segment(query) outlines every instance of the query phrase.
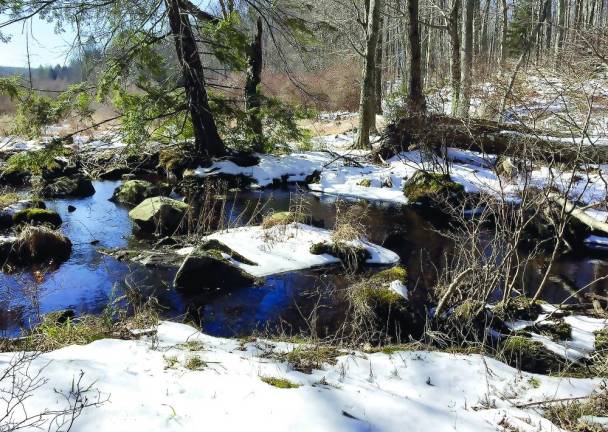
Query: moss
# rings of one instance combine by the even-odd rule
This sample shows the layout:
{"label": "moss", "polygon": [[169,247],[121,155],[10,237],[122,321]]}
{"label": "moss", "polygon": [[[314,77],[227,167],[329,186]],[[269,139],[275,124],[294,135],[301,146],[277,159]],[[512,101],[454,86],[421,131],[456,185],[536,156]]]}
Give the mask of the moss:
{"label": "moss", "polygon": [[356,184],[363,187],[371,187],[371,179],[363,179]]}
{"label": "moss", "polygon": [[464,194],[464,187],[450,179],[449,175],[438,173],[430,173],[422,171],[418,171],[404,184],[403,191],[409,203],[415,203],[425,205],[431,205],[436,204],[442,200],[453,201]]}
{"label": "moss", "polygon": [[310,253],[314,255],[329,254],[341,260],[343,266],[353,271],[359,271],[365,264],[367,260],[371,258],[371,254],[366,248],[358,246],[354,246],[345,242],[336,242],[330,243],[326,242],[314,243],[310,248]]}
{"label": "moss", "polygon": [[12,219],[15,224],[21,224],[25,223],[29,224],[40,225],[47,224],[55,228],[59,227],[62,223],[61,217],[54,211],[45,209],[33,208],[27,208],[16,212]]}
{"label": "moss", "polygon": [[244,264],[250,265],[257,266],[258,264],[250,260],[233,250],[229,247],[223,243],[215,239],[212,239],[207,241],[201,245],[200,249],[207,251],[215,251],[217,255],[219,251],[219,258],[224,259],[221,254],[222,252],[228,255],[232,258]]}
{"label": "moss", "polygon": [[292,382],[286,379],[274,377],[261,377],[261,380],[267,384],[282,389],[292,389],[300,387],[300,385]]}
{"label": "moss", "polygon": [[396,280],[400,281],[403,283],[407,283],[407,271],[404,267],[400,266],[396,266],[381,271],[374,274],[370,279],[371,282],[375,284],[383,284],[392,282]]}
{"label": "moss", "polygon": [[184,367],[190,370],[200,370],[204,369],[207,365],[199,356],[194,355],[187,358],[184,364]]}
{"label": "moss", "polygon": [[532,340],[523,336],[511,336],[505,340],[502,346],[503,355],[507,363],[514,367],[530,372],[541,373],[548,373],[559,369],[564,362],[554,354],[548,351],[541,342]]}
{"label": "moss", "polygon": [[20,199],[19,195],[16,193],[6,193],[4,194],[0,194],[0,210],[1,210],[14,204],[18,202]]}
{"label": "moss", "polygon": [[607,327],[595,332],[594,331],[595,337],[595,349],[598,350],[608,350],[608,327]]}
{"label": "moss", "polygon": [[571,339],[572,327],[571,325],[563,321],[558,321],[560,322],[554,323],[550,322],[537,324],[537,326],[541,332],[541,333],[552,337],[552,339],[562,341]]}
{"label": "moss", "polygon": [[536,389],[540,387],[541,385],[541,383],[539,379],[535,377],[530,377],[528,381],[528,382],[532,388]]}
{"label": "moss", "polygon": [[287,225],[291,223],[296,222],[304,223],[306,218],[302,215],[297,214],[293,212],[285,211],[273,213],[265,217],[262,223],[262,228],[267,229],[271,228],[275,226],[283,225]]}
{"label": "moss", "polygon": [[496,315],[510,320],[519,319],[532,321],[537,319],[542,310],[542,308],[539,302],[535,302],[533,303],[531,298],[524,296],[518,296],[508,300],[508,304],[501,303],[497,304],[493,310]]}

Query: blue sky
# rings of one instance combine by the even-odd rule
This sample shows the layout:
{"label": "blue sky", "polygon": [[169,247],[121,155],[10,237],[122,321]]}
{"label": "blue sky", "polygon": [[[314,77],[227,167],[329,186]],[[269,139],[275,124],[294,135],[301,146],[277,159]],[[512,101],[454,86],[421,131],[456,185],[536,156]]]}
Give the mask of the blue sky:
{"label": "blue sky", "polygon": [[[55,33],[54,25],[36,18],[31,21],[31,29],[29,24],[28,27],[31,64],[34,67],[41,65],[58,64],[62,65],[67,62],[67,57],[74,33],[71,30],[59,35]],[[22,23],[15,25],[3,29],[3,34],[12,36],[10,41],[7,43],[0,42],[0,66],[12,66],[23,67],[27,66],[26,43],[26,38],[25,31]]]}

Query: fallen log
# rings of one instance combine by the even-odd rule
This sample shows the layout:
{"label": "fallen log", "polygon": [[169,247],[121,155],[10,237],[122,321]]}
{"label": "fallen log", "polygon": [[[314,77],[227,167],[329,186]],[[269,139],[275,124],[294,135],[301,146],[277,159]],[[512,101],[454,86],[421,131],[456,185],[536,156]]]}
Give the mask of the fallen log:
{"label": "fallen log", "polygon": [[381,145],[376,154],[377,158],[386,159],[398,153],[413,148],[426,147],[440,154],[442,148],[450,147],[490,154],[524,157],[528,160],[567,163],[597,163],[608,162],[608,149],[598,146],[586,145],[580,146],[563,137],[551,137],[551,132],[535,130],[521,125],[504,124],[489,120],[456,118],[437,114],[426,114],[403,117],[387,126],[381,138]]}

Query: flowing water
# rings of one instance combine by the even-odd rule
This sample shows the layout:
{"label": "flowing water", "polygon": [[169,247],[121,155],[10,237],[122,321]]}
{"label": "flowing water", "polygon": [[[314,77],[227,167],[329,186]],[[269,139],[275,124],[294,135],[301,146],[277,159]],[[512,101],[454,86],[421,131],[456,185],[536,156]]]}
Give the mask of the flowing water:
{"label": "flowing water", "polygon": [[[348,287],[349,280],[339,268],[298,271],[268,277],[264,284],[236,289],[226,288],[212,292],[188,293],[178,292],[171,287],[175,270],[148,267],[119,261],[112,257],[99,253],[99,248],[141,248],[141,242],[133,236],[127,209],[108,200],[120,182],[98,181],[94,183],[96,193],[89,198],[47,200],[47,206],[60,214],[64,222],[62,230],[73,242],[72,257],[57,268],[29,268],[13,274],[0,273],[0,331],[6,335],[16,335],[21,328],[30,326],[40,314],[71,307],[79,314],[101,312],[110,299],[118,295],[127,285],[137,287],[146,295],[155,295],[163,307],[163,315],[170,317],[184,316],[199,321],[204,331],[215,336],[240,336],[267,329],[295,332],[307,328],[312,310],[318,312],[317,329],[329,331],[339,324],[344,310],[344,299],[339,293]],[[436,268],[441,268],[442,256],[454,246],[417,211],[390,206],[369,206],[367,238],[398,253],[407,269],[412,300],[423,306],[427,298],[426,287],[433,283]],[[544,293],[545,300],[553,303],[563,301],[575,290],[608,272],[608,261],[605,256],[581,255],[562,257],[554,268],[554,275]],[[241,192],[229,203],[231,214],[239,214],[252,202],[264,202],[267,209],[288,210],[296,188]],[[336,207],[334,197],[305,194],[305,204],[315,222],[331,229],[335,221]],[[522,289],[531,291],[538,284],[540,272],[531,270],[523,275]],[[594,291],[603,292],[608,286],[608,281],[593,285]],[[68,205],[76,206],[75,212],[68,212]]]}

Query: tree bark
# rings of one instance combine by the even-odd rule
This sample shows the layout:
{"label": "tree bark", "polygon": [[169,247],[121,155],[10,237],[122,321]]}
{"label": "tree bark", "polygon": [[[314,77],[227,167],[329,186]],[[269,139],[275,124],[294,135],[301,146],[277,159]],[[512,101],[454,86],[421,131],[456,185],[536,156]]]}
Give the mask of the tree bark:
{"label": "tree bark", "polygon": [[558,0],[558,11],[557,22],[558,20],[557,29],[557,36],[555,42],[555,54],[556,59],[560,55],[564,41],[565,33],[565,26],[566,22],[565,18],[566,14],[566,0]]}
{"label": "tree bark", "polygon": [[451,51],[450,61],[452,94],[451,101],[451,115],[456,116],[458,115],[458,105],[460,97],[460,82],[461,78],[460,65],[460,39],[459,28],[460,4],[460,0],[452,0],[452,4],[450,12],[450,17],[448,23],[448,31],[450,39]]}
{"label": "tree bark", "polygon": [[376,52],[375,83],[375,110],[376,114],[383,114],[382,103],[382,98],[383,94],[382,81],[383,59],[383,44],[384,40],[383,36],[384,20],[380,17],[380,22],[377,46]]}
{"label": "tree bark", "polygon": [[205,85],[204,71],[188,15],[182,8],[179,0],[165,0],[171,32],[173,36],[178,60],[184,79],[184,85],[193,126],[197,153],[210,157],[222,155],[226,153],[224,144],[218,133],[214,118],[211,112]]}
{"label": "tree bark", "polygon": [[426,112],[426,101],[423,92],[421,61],[421,44],[418,15],[419,13],[419,0],[408,0],[408,29],[410,53],[409,87],[408,102],[408,110],[412,113],[421,114]]}
{"label": "tree bark", "polygon": [[473,45],[473,24],[474,0],[466,0],[463,11],[464,13],[462,25],[462,32],[463,42],[461,46],[461,53],[460,57],[461,61],[460,98],[458,105],[458,115],[465,118],[469,116],[470,101],[471,97],[472,75]]}
{"label": "tree bark", "polygon": [[247,111],[249,126],[254,135],[252,146],[255,151],[259,152],[263,151],[264,144],[263,129],[262,121],[260,117],[261,100],[260,93],[261,76],[263,63],[262,36],[263,29],[261,17],[258,17],[256,24],[256,33],[248,48],[247,54],[249,66],[246,74],[245,95],[245,103]]}
{"label": "tree bark", "polygon": [[504,72],[506,65],[506,61],[508,54],[508,47],[507,43],[508,35],[508,11],[507,0],[501,0],[502,24],[501,33],[500,62],[499,60],[500,69],[501,73]]}
{"label": "tree bark", "polygon": [[376,107],[374,102],[375,98],[375,63],[379,29],[379,23],[381,0],[368,0],[367,15],[366,46],[360,95],[358,136],[355,145],[356,148],[365,149],[371,147],[369,139],[370,132],[376,132],[375,115]]}

